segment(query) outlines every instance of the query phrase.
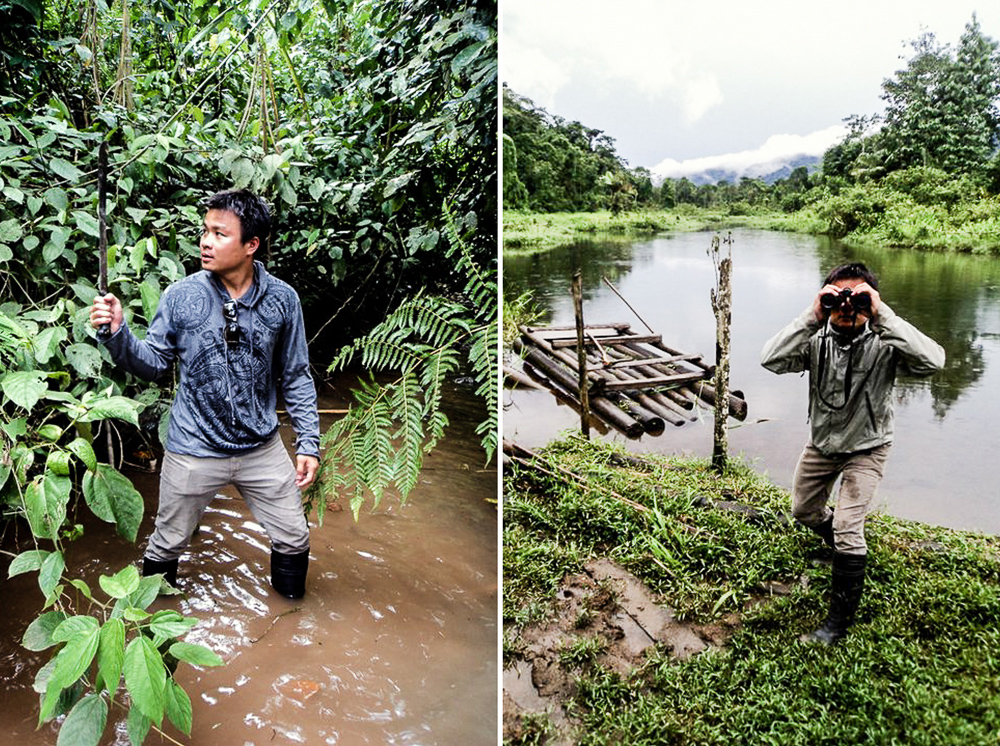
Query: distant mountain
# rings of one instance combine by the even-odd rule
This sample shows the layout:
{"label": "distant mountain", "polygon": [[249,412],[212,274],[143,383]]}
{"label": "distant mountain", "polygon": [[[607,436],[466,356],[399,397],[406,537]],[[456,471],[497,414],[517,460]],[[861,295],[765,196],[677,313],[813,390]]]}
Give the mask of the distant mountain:
{"label": "distant mountain", "polygon": [[759,178],[769,185],[781,179],[787,178],[798,167],[805,166],[811,175],[822,166],[822,155],[799,155],[776,159],[772,158],[760,163],[740,163],[744,158],[737,158],[735,163],[728,164],[716,161],[709,167],[699,170],[686,170],[656,174],[660,183],[665,178],[678,179],[685,177],[697,185],[714,184],[724,181],[737,184],[742,177]]}

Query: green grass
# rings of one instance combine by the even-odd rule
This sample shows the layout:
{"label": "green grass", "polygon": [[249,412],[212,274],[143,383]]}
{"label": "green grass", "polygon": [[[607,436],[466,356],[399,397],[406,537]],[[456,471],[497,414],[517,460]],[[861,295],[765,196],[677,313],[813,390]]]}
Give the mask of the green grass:
{"label": "green grass", "polygon": [[731,214],[724,209],[705,209],[686,204],[671,210],[641,210],[614,216],[608,211],[589,213],[536,213],[506,210],[503,219],[503,245],[505,253],[547,250],[572,243],[581,238],[598,236],[604,241],[630,241],[640,237],[672,232],[715,231],[743,227],[818,235],[830,232],[831,225],[845,224],[853,227],[841,240],[859,245],[874,244],[915,249],[996,255],[1000,253],[1000,198],[971,199],[953,206],[919,204],[908,196],[887,188],[859,187],[820,200],[796,212],[762,211],[750,214]]}
{"label": "green grass", "polygon": [[[583,744],[802,744],[859,744],[996,745],[1000,735],[1000,539],[873,515],[868,523],[869,571],[858,622],[844,642],[832,648],[807,647],[796,638],[823,621],[830,568],[811,564],[807,555],[820,547],[815,535],[782,519],[788,507],[788,494],[740,464],[723,478],[714,477],[706,462],[643,457],[655,465],[649,470],[620,467],[616,447],[572,438],[551,445],[545,454],[552,462],[586,476],[591,487],[586,490],[521,470],[505,477],[503,614],[505,663],[518,656],[518,630],[544,616],[564,574],[578,572],[590,557],[610,557],[644,580],[682,618],[706,623],[738,610],[744,624],[724,649],[712,649],[680,663],[661,653],[628,678],[591,666],[585,667],[568,710],[583,723]],[[696,496],[737,501],[759,509],[756,518],[691,505]],[[573,662],[594,658],[596,642],[561,654]],[[790,595],[761,600],[770,581],[792,586]],[[611,497],[612,490],[651,509],[645,514]]]}
{"label": "green grass", "polygon": [[667,211],[663,210],[645,210],[626,213],[615,216],[608,211],[601,211],[590,213],[536,213],[521,211],[505,210],[503,216],[503,244],[505,252],[518,251],[537,251],[571,243],[579,238],[599,236],[604,240],[616,240],[629,241],[637,237],[673,231],[695,231],[709,229],[721,219],[719,214],[696,210]]}

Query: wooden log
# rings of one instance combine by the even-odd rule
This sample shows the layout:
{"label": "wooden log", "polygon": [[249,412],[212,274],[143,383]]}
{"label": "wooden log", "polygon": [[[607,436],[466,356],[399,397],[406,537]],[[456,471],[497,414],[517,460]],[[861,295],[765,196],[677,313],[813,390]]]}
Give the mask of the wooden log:
{"label": "wooden log", "polygon": [[[540,350],[522,344],[520,352],[526,361],[543,371],[554,383],[563,388],[565,393],[572,395],[578,390],[578,381],[555,361]],[[595,397],[591,404],[591,412],[598,416],[630,438],[640,437],[644,430],[643,426],[633,418],[602,397]]]}
{"label": "wooden log", "polygon": [[[659,415],[672,424],[679,426],[692,419],[683,409],[659,393],[655,392],[634,391],[630,393],[631,397],[648,409]],[[621,380],[630,380],[644,379],[644,375],[633,368],[624,368],[614,367],[609,370],[610,374],[615,376]],[[616,348],[611,350],[611,354],[615,357],[616,361],[623,361],[631,358],[622,350]]]}
{"label": "wooden log", "polygon": [[600,367],[595,367],[594,370],[599,370],[607,368],[613,368],[617,369],[653,365],[663,365],[672,364],[677,362],[692,361],[701,357],[697,355],[681,355],[679,356],[665,357],[645,359],[636,358],[614,361],[609,366],[602,363]]}
{"label": "wooden log", "polygon": [[706,375],[702,372],[694,372],[690,373],[682,373],[651,378],[636,379],[623,381],[617,380],[608,380],[605,384],[606,391],[636,390],[672,386],[703,380]]}
{"label": "wooden log", "polygon": [[679,387],[661,392],[662,396],[670,400],[678,406],[686,410],[692,410],[698,398],[689,387]]}
{"label": "wooden log", "polygon": [[[567,338],[566,333],[571,333],[575,336],[576,326],[568,327],[569,326],[556,327],[535,327],[522,325],[519,329],[522,333],[528,332],[546,338]],[[585,330],[589,331],[599,336],[603,333],[607,336],[613,336],[620,335],[629,331],[630,325],[626,323],[609,323],[611,324],[591,325],[585,325]]]}
{"label": "wooden log", "polygon": [[662,434],[665,429],[665,424],[664,419],[642,406],[639,402],[628,396],[619,395],[610,400],[625,408],[629,415],[642,425],[644,431],[654,436]]}
{"label": "wooden log", "polygon": [[[744,421],[748,414],[748,409],[747,402],[741,397],[735,395],[735,393],[730,393],[728,397],[728,409],[730,416],[740,421]],[[693,389],[697,395],[711,406],[714,406],[716,399],[716,391],[714,387],[706,382],[693,383]]]}
{"label": "wooden log", "polygon": [[[702,371],[708,377],[711,373],[711,368],[705,364],[703,358],[699,355],[685,353],[674,350],[669,350],[670,356],[678,358],[677,362],[683,365],[667,365],[657,362],[651,362],[647,363],[652,370],[662,374],[668,374],[678,372],[683,372],[682,368],[692,371]],[[636,358],[648,357],[648,352],[637,344],[627,343],[621,346],[628,351],[630,355],[640,356]],[[661,345],[652,345],[660,350],[669,349]]]}
{"label": "wooden log", "polygon": [[[616,372],[604,366],[588,368],[588,378],[592,381],[591,392],[595,395],[603,395],[609,391],[638,390],[673,385],[678,385],[703,378],[705,374],[701,371],[688,373],[677,373],[672,375],[651,377],[618,376]],[[564,363],[571,368],[575,366],[576,361],[569,356],[566,345],[557,346],[553,344],[551,357]]]}
{"label": "wooden log", "polygon": [[544,387],[539,384],[522,372],[508,366],[504,364],[503,369],[505,382],[510,382],[512,389],[519,386],[536,390],[544,390]]}
{"label": "wooden log", "polygon": [[[525,362],[525,370],[532,378],[544,384],[542,388],[554,397],[559,405],[569,406],[579,414],[580,410],[579,403],[576,398],[564,392],[564,390],[553,382],[541,371],[537,369],[529,363]],[[611,428],[606,422],[592,412],[590,423],[591,428],[596,430],[603,435],[608,433]]]}
{"label": "wooden log", "polygon": [[[715,403],[715,388],[707,383],[699,381],[691,384],[691,388],[696,396],[706,402],[709,406],[714,407]],[[739,421],[744,421],[747,416],[747,404],[744,398],[729,394],[729,414]],[[686,362],[705,371],[703,378],[711,377],[714,373],[714,367],[708,364],[699,356]],[[653,345],[672,355],[686,355],[684,353],[661,344]],[[653,364],[652,368],[657,369],[658,365]]]}
{"label": "wooden log", "polygon": [[646,409],[661,417],[664,421],[676,426],[681,426],[688,421],[687,416],[672,410],[659,401],[648,395],[640,392],[634,395],[635,400]]}
{"label": "wooden log", "polygon": [[[604,337],[600,338],[600,342],[606,346],[627,343],[655,343],[661,341],[661,335],[621,335],[612,337]],[[576,345],[576,341],[571,339],[552,339],[550,342],[553,348],[572,347]],[[592,341],[585,340],[583,344],[590,345],[595,343]]]}

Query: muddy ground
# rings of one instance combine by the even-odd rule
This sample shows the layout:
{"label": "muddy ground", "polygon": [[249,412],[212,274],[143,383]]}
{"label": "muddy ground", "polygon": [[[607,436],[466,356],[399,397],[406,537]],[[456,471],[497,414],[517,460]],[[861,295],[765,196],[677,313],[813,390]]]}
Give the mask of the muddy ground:
{"label": "muddy ground", "polygon": [[515,645],[516,660],[503,671],[503,740],[518,744],[529,732],[540,717],[547,720],[551,729],[548,744],[568,745],[578,742],[580,724],[566,705],[576,693],[576,681],[585,665],[597,665],[627,678],[647,661],[647,655],[656,650],[684,660],[709,648],[723,646],[740,625],[739,614],[729,614],[715,624],[699,625],[678,621],[669,607],[656,598],[638,578],[606,558],[587,562],[582,573],[565,577],[557,593],[547,620],[522,630]]}

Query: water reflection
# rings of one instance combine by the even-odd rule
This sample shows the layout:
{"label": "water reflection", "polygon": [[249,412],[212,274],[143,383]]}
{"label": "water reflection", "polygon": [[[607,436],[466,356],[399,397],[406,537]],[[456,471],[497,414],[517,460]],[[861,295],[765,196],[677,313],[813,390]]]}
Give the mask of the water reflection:
{"label": "water reflection", "polygon": [[[805,378],[772,375],[758,365],[762,344],[809,305],[829,268],[846,261],[863,261],[879,276],[883,298],[895,311],[940,343],[949,357],[945,369],[930,379],[901,379],[896,390],[896,442],[880,492],[883,506],[894,514],[945,525],[1000,533],[1000,468],[993,454],[994,423],[1000,410],[1000,270],[1000,262],[989,258],[866,247],[852,248],[827,238],[744,230],[733,232],[734,283],[732,385],[745,393],[751,409],[748,421],[731,432],[731,446],[780,484],[789,485],[794,464],[807,436]],[[715,323],[709,300],[715,272],[707,254],[713,233],[678,234],[625,246],[586,241],[563,249],[526,256],[504,255],[505,293],[530,292],[545,314],[541,324],[572,325],[573,311],[568,288],[575,269],[583,271],[586,321],[593,323],[628,322],[637,331],[646,331],[642,323],[602,281],[607,276],[642,317],[673,348],[710,355],[714,347]],[[563,429],[578,428],[578,417],[547,394],[521,392],[505,397],[504,434],[529,447],[544,443]],[[631,449],[708,456],[712,450],[710,414],[703,421],[628,445]]]}

